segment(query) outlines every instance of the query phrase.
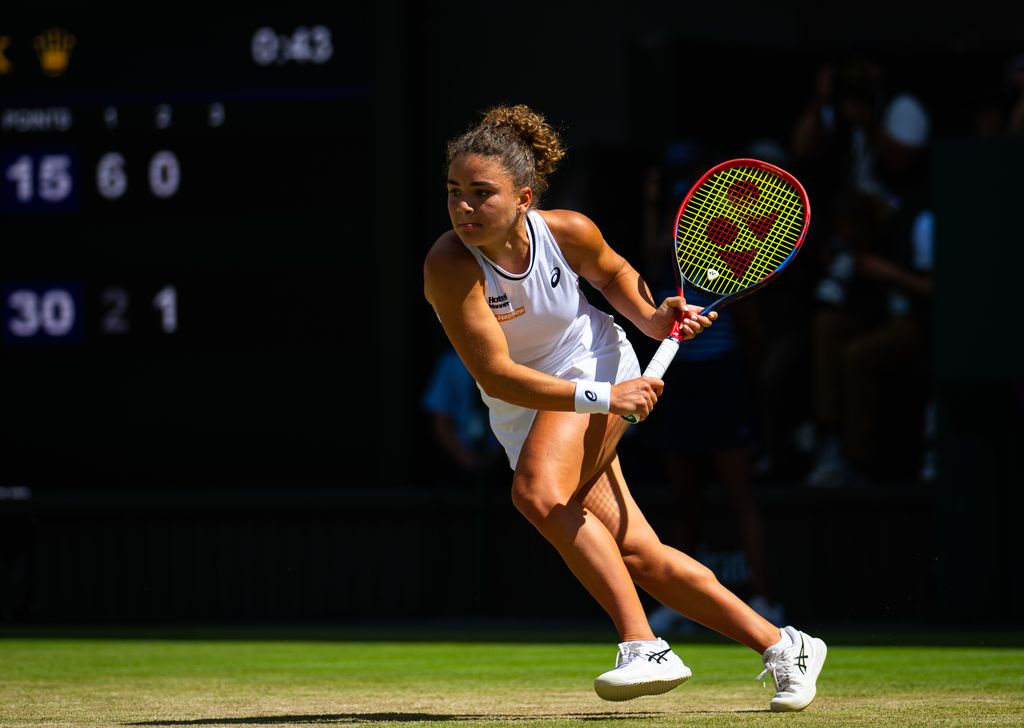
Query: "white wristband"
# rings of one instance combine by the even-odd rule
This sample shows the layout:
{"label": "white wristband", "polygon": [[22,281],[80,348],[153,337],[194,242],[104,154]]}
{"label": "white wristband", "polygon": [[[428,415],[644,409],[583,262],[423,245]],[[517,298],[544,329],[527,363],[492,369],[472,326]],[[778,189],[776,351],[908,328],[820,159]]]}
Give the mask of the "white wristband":
{"label": "white wristband", "polygon": [[582,380],[576,382],[575,395],[575,412],[580,413],[608,413],[610,409],[610,401],[611,383]]}

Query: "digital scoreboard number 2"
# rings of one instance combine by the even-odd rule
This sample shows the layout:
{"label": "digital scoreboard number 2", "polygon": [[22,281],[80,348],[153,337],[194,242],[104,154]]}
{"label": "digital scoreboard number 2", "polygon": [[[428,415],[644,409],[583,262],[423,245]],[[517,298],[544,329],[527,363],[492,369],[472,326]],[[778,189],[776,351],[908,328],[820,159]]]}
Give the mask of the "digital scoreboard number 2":
{"label": "digital scoreboard number 2", "polygon": [[116,338],[128,335],[134,336],[161,337],[177,334],[179,330],[179,304],[177,287],[172,284],[156,286],[136,285],[133,290],[120,285],[107,285],[98,290],[75,281],[27,284],[0,283],[0,342],[7,346],[68,345],[82,344],[89,335]]}

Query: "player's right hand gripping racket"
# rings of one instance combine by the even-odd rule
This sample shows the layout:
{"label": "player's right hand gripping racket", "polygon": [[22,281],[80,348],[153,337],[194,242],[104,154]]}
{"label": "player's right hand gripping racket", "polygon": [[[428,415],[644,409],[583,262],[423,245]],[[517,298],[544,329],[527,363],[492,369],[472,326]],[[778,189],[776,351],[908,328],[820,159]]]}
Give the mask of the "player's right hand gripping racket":
{"label": "player's right hand gripping racket", "polygon": [[[708,171],[693,185],[680,205],[675,221],[675,243],[678,295],[683,295],[684,284],[712,297],[713,302],[701,311],[701,316],[748,295],[772,280],[791,263],[804,241],[810,223],[810,207],[806,191],[793,176],[774,165],[756,159],[742,158],[720,163]],[[682,337],[678,320],[645,369],[644,375],[662,378],[678,350]],[[628,414],[624,419],[635,424],[637,417]]]}

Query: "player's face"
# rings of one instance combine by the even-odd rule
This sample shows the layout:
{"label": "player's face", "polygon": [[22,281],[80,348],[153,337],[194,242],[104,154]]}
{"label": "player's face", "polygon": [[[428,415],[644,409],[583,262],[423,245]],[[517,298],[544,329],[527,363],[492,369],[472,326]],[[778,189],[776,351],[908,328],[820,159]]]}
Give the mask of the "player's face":
{"label": "player's face", "polygon": [[522,190],[516,190],[512,176],[498,158],[473,154],[456,157],[450,164],[447,183],[448,197],[448,209],[453,227],[464,243],[477,246],[503,242],[509,238],[516,224],[519,214],[529,208],[529,195]]}

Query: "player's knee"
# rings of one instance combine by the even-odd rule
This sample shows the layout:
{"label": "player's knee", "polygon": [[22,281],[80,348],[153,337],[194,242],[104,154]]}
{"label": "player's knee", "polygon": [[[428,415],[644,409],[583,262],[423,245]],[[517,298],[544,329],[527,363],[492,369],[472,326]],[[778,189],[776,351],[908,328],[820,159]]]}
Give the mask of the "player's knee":
{"label": "player's knee", "polygon": [[517,475],[513,480],[511,495],[513,504],[520,513],[536,526],[540,526],[549,519],[555,509],[564,504],[553,489],[547,488],[530,478]]}
{"label": "player's knee", "polygon": [[623,556],[623,560],[633,581],[639,585],[655,584],[665,580],[670,576],[671,568],[671,561],[667,558],[666,547],[659,542],[654,542],[631,549]]}
{"label": "player's knee", "polygon": [[697,562],[693,562],[684,567],[683,580],[695,590],[701,592],[707,592],[718,585],[718,579],[712,570],[702,564]]}

